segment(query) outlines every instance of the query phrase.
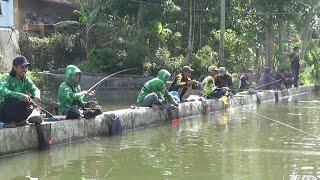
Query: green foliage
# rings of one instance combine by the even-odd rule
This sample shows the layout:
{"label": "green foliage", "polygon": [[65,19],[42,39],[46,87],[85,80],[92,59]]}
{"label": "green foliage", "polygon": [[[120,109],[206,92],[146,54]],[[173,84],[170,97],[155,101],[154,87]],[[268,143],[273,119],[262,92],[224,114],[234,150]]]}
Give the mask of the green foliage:
{"label": "green foliage", "polygon": [[217,53],[213,51],[211,47],[209,46],[204,46],[199,50],[195,56],[195,57],[191,64],[192,68],[196,71],[192,74],[197,75],[202,75],[207,73],[207,68],[212,65],[213,65],[217,66],[218,62],[217,57]]}
{"label": "green foliage", "polygon": [[21,54],[23,54],[31,63],[33,68],[41,70],[48,70],[50,66],[48,63],[54,62],[56,68],[64,67],[69,64],[71,64],[80,59],[84,59],[84,50],[81,45],[79,39],[79,35],[71,35],[55,34],[50,37],[39,38],[37,37],[28,37],[20,39],[20,42],[19,42]]}
{"label": "green foliage", "polygon": [[148,72],[152,74],[156,74],[160,69],[166,69],[170,72],[172,73],[180,71],[184,57],[183,56],[175,57],[171,57],[171,54],[169,50],[165,48],[158,48],[156,53],[154,57],[150,56],[146,57],[145,62],[144,60],[143,68]]}
{"label": "green foliage", "polygon": [[[225,59],[220,65],[216,57],[219,50],[220,32],[220,1],[195,1],[191,8],[197,9],[189,13],[190,1],[166,0],[142,1],[112,0],[77,0],[81,7],[75,11],[77,21],[62,22],[56,24],[56,28],[70,26],[77,26],[79,35],[75,35],[77,40],[73,40],[69,34],[61,42],[54,40],[60,46],[52,45],[54,39],[60,38],[55,35],[44,40],[26,41],[22,48],[23,52],[36,63],[36,68],[44,70],[47,65],[42,61],[61,60],[61,66],[72,63],[78,59],[85,59],[80,65],[85,71],[94,72],[112,72],[129,67],[137,67],[140,73],[147,71],[155,75],[159,69],[165,68],[172,72],[176,72],[180,70],[187,52],[189,32],[190,14],[193,17],[192,30],[192,58],[191,65],[195,70],[194,75],[198,76],[205,72],[207,67],[212,64],[224,66],[232,73],[240,73],[249,67],[254,67],[258,73],[268,64],[275,65],[275,70],[290,66],[288,55],[292,47],[306,45],[306,57],[299,55],[305,68],[303,78],[307,81],[318,77],[319,70],[318,65],[320,54],[318,37],[320,37],[320,20],[316,14],[312,14],[310,29],[306,29],[306,18],[309,11],[318,12],[320,8],[320,1],[312,0],[249,0],[234,0],[226,1],[226,30],[224,38],[224,49]],[[76,48],[82,53],[75,53],[75,58],[64,54],[74,53]],[[311,35],[305,37],[306,32]],[[86,59],[82,55],[84,50]]]}
{"label": "green foliage", "polygon": [[[253,48],[249,46],[248,42],[246,41],[245,40],[245,34],[237,34],[234,30],[230,29],[227,29],[225,33],[224,39],[225,51],[225,62],[224,66],[228,69],[228,71],[235,73],[236,72],[242,72],[249,67],[251,67],[255,66],[254,62],[255,54]],[[212,42],[214,44],[218,44],[220,36],[220,30],[216,31],[212,31],[211,33],[213,37]]]}
{"label": "green foliage", "polygon": [[99,67],[99,65],[97,61],[89,60],[84,60],[86,61],[82,61],[77,65],[81,70],[82,72],[93,73],[98,73],[99,71],[100,70],[96,67]]}
{"label": "green foliage", "polygon": [[41,94],[48,94],[52,93],[52,90],[58,89],[57,88],[60,84],[59,80],[58,80],[52,76],[47,74],[41,74],[35,71],[29,71],[28,70],[27,75],[35,84],[41,90]]}
{"label": "green foliage", "polygon": [[[96,73],[97,71],[104,72],[108,72],[119,65],[123,65],[118,63],[121,63],[117,61],[117,52],[105,44],[98,48],[94,47],[92,47],[90,52],[90,56],[89,63],[90,61],[92,65],[95,65],[94,69],[95,69]],[[89,71],[90,73],[90,69],[88,69]]]}
{"label": "green foliage", "polygon": [[133,43],[128,53],[128,55],[125,60],[124,65],[124,66],[129,67],[135,67],[142,72],[141,70],[143,69],[143,62],[145,58],[146,58],[149,53],[149,51],[148,47],[139,45],[135,45]]}

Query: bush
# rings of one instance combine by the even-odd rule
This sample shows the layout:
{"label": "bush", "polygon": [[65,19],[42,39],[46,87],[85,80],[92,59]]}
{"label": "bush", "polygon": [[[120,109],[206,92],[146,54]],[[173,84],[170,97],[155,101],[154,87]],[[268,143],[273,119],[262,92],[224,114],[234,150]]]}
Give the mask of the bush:
{"label": "bush", "polygon": [[59,68],[64,67],[69,64],[73,64],[80,59],[85,59],[85,52],[81,45],[79,35],[74,35],[54,34],[53,36],[40,38],[36,37],[28,37],[20,39],[19,45],[20,45],[21,54],[25,56],[32,65],[32,69],[45,70],[55,69]]}
{"label": "bush", "polygon": [[149,51],[148,47],[139,45],[132,45],[129,50],[128,55],[125,60],[125,66],[128,67],[136,67],[140,73],[141,71],[142,73],[143,66],[143,62],[149,53]]}
{"label": "bush", "polygon": [[207,72],[207,68],[212,65],[217,65],[218,63],[217,57],[217,53],[213,51],[211,47],[209,46],[203,46],[197,53],[192,61],[191,65],[192,67],[195,71],[193,74],[194,76],[198,76],[202,75]]}
{"label": "bush", "polygon": [[97,73],[101,71],[96,67],[98,67],[98,63],[97,65],[96,61],[90,60],[86,60],[81,62],[77,65],[81,70],[82,72],[91,73]]}
{"label": "bush", "polygon": [[97,47],[92,47],[90,51],[90,57],[88,61],[85,62],[87,62],[89,66],[84,68],[83,71],[87,71],[85,70],[88,69],[88,72],[93,72],[91,71],[100,72],[108,72],[113,71],[111,72],[118,70],[118,68],[117,67],[122,65],[122,61],[117,55],[117,51],[109,47],[105,44],[101,45],[103,46]]}
{"label": "bush", "polygon": [[162,69],[167,69],[171,74],[176,73],[181,69],[183,60],[184,58],[183,56],[175,57],[171,57],[171,54],[169,50],[165,48],[158,48],[154,56],[147,56],[143,64],[143,69],[147,72],[153,74],[151,75],[156,75],[159,70]]}

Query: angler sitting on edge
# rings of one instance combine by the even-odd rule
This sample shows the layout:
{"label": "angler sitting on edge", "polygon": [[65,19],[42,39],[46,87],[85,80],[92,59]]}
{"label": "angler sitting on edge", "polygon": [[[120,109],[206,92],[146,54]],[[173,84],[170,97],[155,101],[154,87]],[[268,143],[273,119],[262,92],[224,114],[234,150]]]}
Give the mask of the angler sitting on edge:
{"label": "angler sitting on edge", "polygon": [[[3,121],[5,123],[5,127],[10,128],[17,126],[22,126],[27,124],[27,120],[28,116],[37,108],[31,109],[32,104],[35,107],[40,104],[40,91],[30,79],[26,75],[30,64],[24,56],[18,56],[13,59],[12,68],[11,72],[9,74],[5,74],[1,79],[0,86],[0,93],[1,91],[0,100],[0,121]],[[42,120],[38,112],[39,116],[34,116],[34,118],[28,120],[31,123],[41,123]]]}
{"label": "angler sitting on edge", "polygon": [[183,102],[189,97],[190,93],[190,89],[196,89],[198,84],[198,82],[194,80],[191,79],[191,74],[194,70],[189,66],[185,66],[182,68],[182,72],[176,76],[174,80],[171,84],[169,90],[171,95],[175,96],[179,96],[175,98],[180,102]]}
{"label": "angler sitting on edge", "polygon": [[240,78],[239,83],[239,92],[244,91],[251,90],[249,89],[254,89],[254,82],[249,81],[254,77],[255,73],[253,68],[248,68],[245,72]]}
{"label": "angler sitting on edge", "polygon": [[215,85],[217,88],[221,88],[225,90],[226,91],[225,95],[228,96],[232,95],[236,93],[233,88],[233,82],[231,74],[226,71],[225,67],[220,67],[218,70],[218,74],[215,76],[214,81]]}
{"label": "angler sitting on edge", "polygon": [[[98,106],[97,108],[97,103],[96,101],[92,101],[86,102],[84,99],[87,93],[86,91],[81,91],[81,88],[79,84],[81,79],[81,70],[77,67],[73,65],[69,65],[66,69],[66,80],[59,86],[58,99],[58,113],[61,115],[66,115],[66,119],[79,119],[83,116],[87,119],[92,118],[100,114],[101,114],[101,110]],[[83,111],[83,113],[80,112],[81,108]]]}
{"label": "angler sitting on edge", "polygon": [[283,68],[285,69],[281,69],[279,73],[276,74],[275,79],[279,81],[277,87],[277,89],[287,89],[291,88],[294,80],[294,78],[292,74],[289,70],[290,69]]}
{"label": "angler sitting on edge", "polygon": [[278,86],[278,82],[280,81],[275,80],[275,78],[272,74],[272,69],[269,67],[267,67],[264,72],[261,76],[259,82],[259,87],[257,87],[257,90],[267,90],[276,89],[274,88]]}
{"label": "angler sitting on edge", "polygon": [[214,66],[210,66],[208,69],[209,75],[204,79],[202,83],[203,85],[203,91],[205,94],[205,98],[210,99],[216,98],[220,98],[226,94],[226,90],[223,88],[218,88],[216,87],[214,82],[214,78],[217,74],[218,69]]}
{"label": "angler sitting on edge", "polygon": [[158,72],[158,73],[157,77],[152,79],[145,83],[145,84],[142,88],[137,98],[137,103],[141,105],[139,106],[146,107],[151,107],[155,110],[162,109],[166,108],[168,105],[168,103],[178,106],[178,104],[170,95],[167,89],[166,88],[166,82],[170,79],[171,75],[167,70],[163,69]]}
{"label": "angler sitting on edge", "polygon": [[226,71],[225,67],[220,67],[218,70],[218,74],[216,75],[214,79],[215,85],[216,86],[219,88],[227,88],[231,89],[233,85],[232,78],[230,74]]}

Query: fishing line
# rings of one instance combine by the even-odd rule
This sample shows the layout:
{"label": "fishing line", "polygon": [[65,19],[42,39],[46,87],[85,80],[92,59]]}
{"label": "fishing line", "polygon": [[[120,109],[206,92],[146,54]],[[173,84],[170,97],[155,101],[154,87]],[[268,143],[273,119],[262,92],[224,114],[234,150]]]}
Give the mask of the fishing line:
{"label": "fishing line", "polygon": [[320,136],[315,136],[317,135],[312,134],[300,129],[294,127],[284,123],[268,117],[260,114],[258,113],[252,113],[260,117],[267,119],[271,121],[282,125],[295,130],[311,136],[316,138],[320,139]]}
{"label": "fishing line", "polygon": [[130,68],[128,69],[127,69],[120,71],[117,72],[105,77],[96,83],[91,87],[87,90],[87,94],[88,93],[91,91],[98,85],[105,80],[117,74],[124,72],[134,70],[138,68]]}

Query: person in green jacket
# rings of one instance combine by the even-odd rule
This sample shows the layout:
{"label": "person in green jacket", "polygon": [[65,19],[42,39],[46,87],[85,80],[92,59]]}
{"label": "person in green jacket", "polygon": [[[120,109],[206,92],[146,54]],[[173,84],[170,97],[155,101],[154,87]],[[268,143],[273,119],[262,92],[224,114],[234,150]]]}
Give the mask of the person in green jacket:
{"label": "person in green jacket", "polygon": [[26,120],[33,110],[30,107],[31,104],[36,105],[40,105],[40,91],[32,81],[32,80],[27,77],[26,74],[30,65],[30,64],[24,56],[18,56],[13,59],[12,69],[9,73],[2,76],[0,82],[0,121],[3,121],[5,123],[5,127],[12,127],[24,125],[26,124]]}
{"label": "person in green jacket", "polygon": [[[84,100],[85,96],[88,93],[85,91],[81,91],[81,88],[79,84],[81,79],[81,70],[77,67],[73,65],[70,65],[66,67],[66,80],[59,86],[58,99],[58,113],[61,115],[66,115],[66,119],[78,119],[82,117],[82,115],[86,118],[92,118],[96,116],[97,115],[101,114],[101,109],[97,107],[97,102],[95,101],[90,101],[88,102]],[[86,110],[82,113],[81,113],[80,109]],[[89,109],[85,109],[86,108],[91,108]]]}
{"label": "person in green jacket", "polygon": [[163,69],[158,72],[158,73],[157,77],[146,82],[144,86],[142,88],[137,98],[137,103],[141,105],[139,106],[146,107],[151,107],[155,110],[164,108],[168,102],[169,103],[172,104],[176,106],[178,105],[173,99],[166,88],[166,82],[170,79],[171,75],[167,70]]}

